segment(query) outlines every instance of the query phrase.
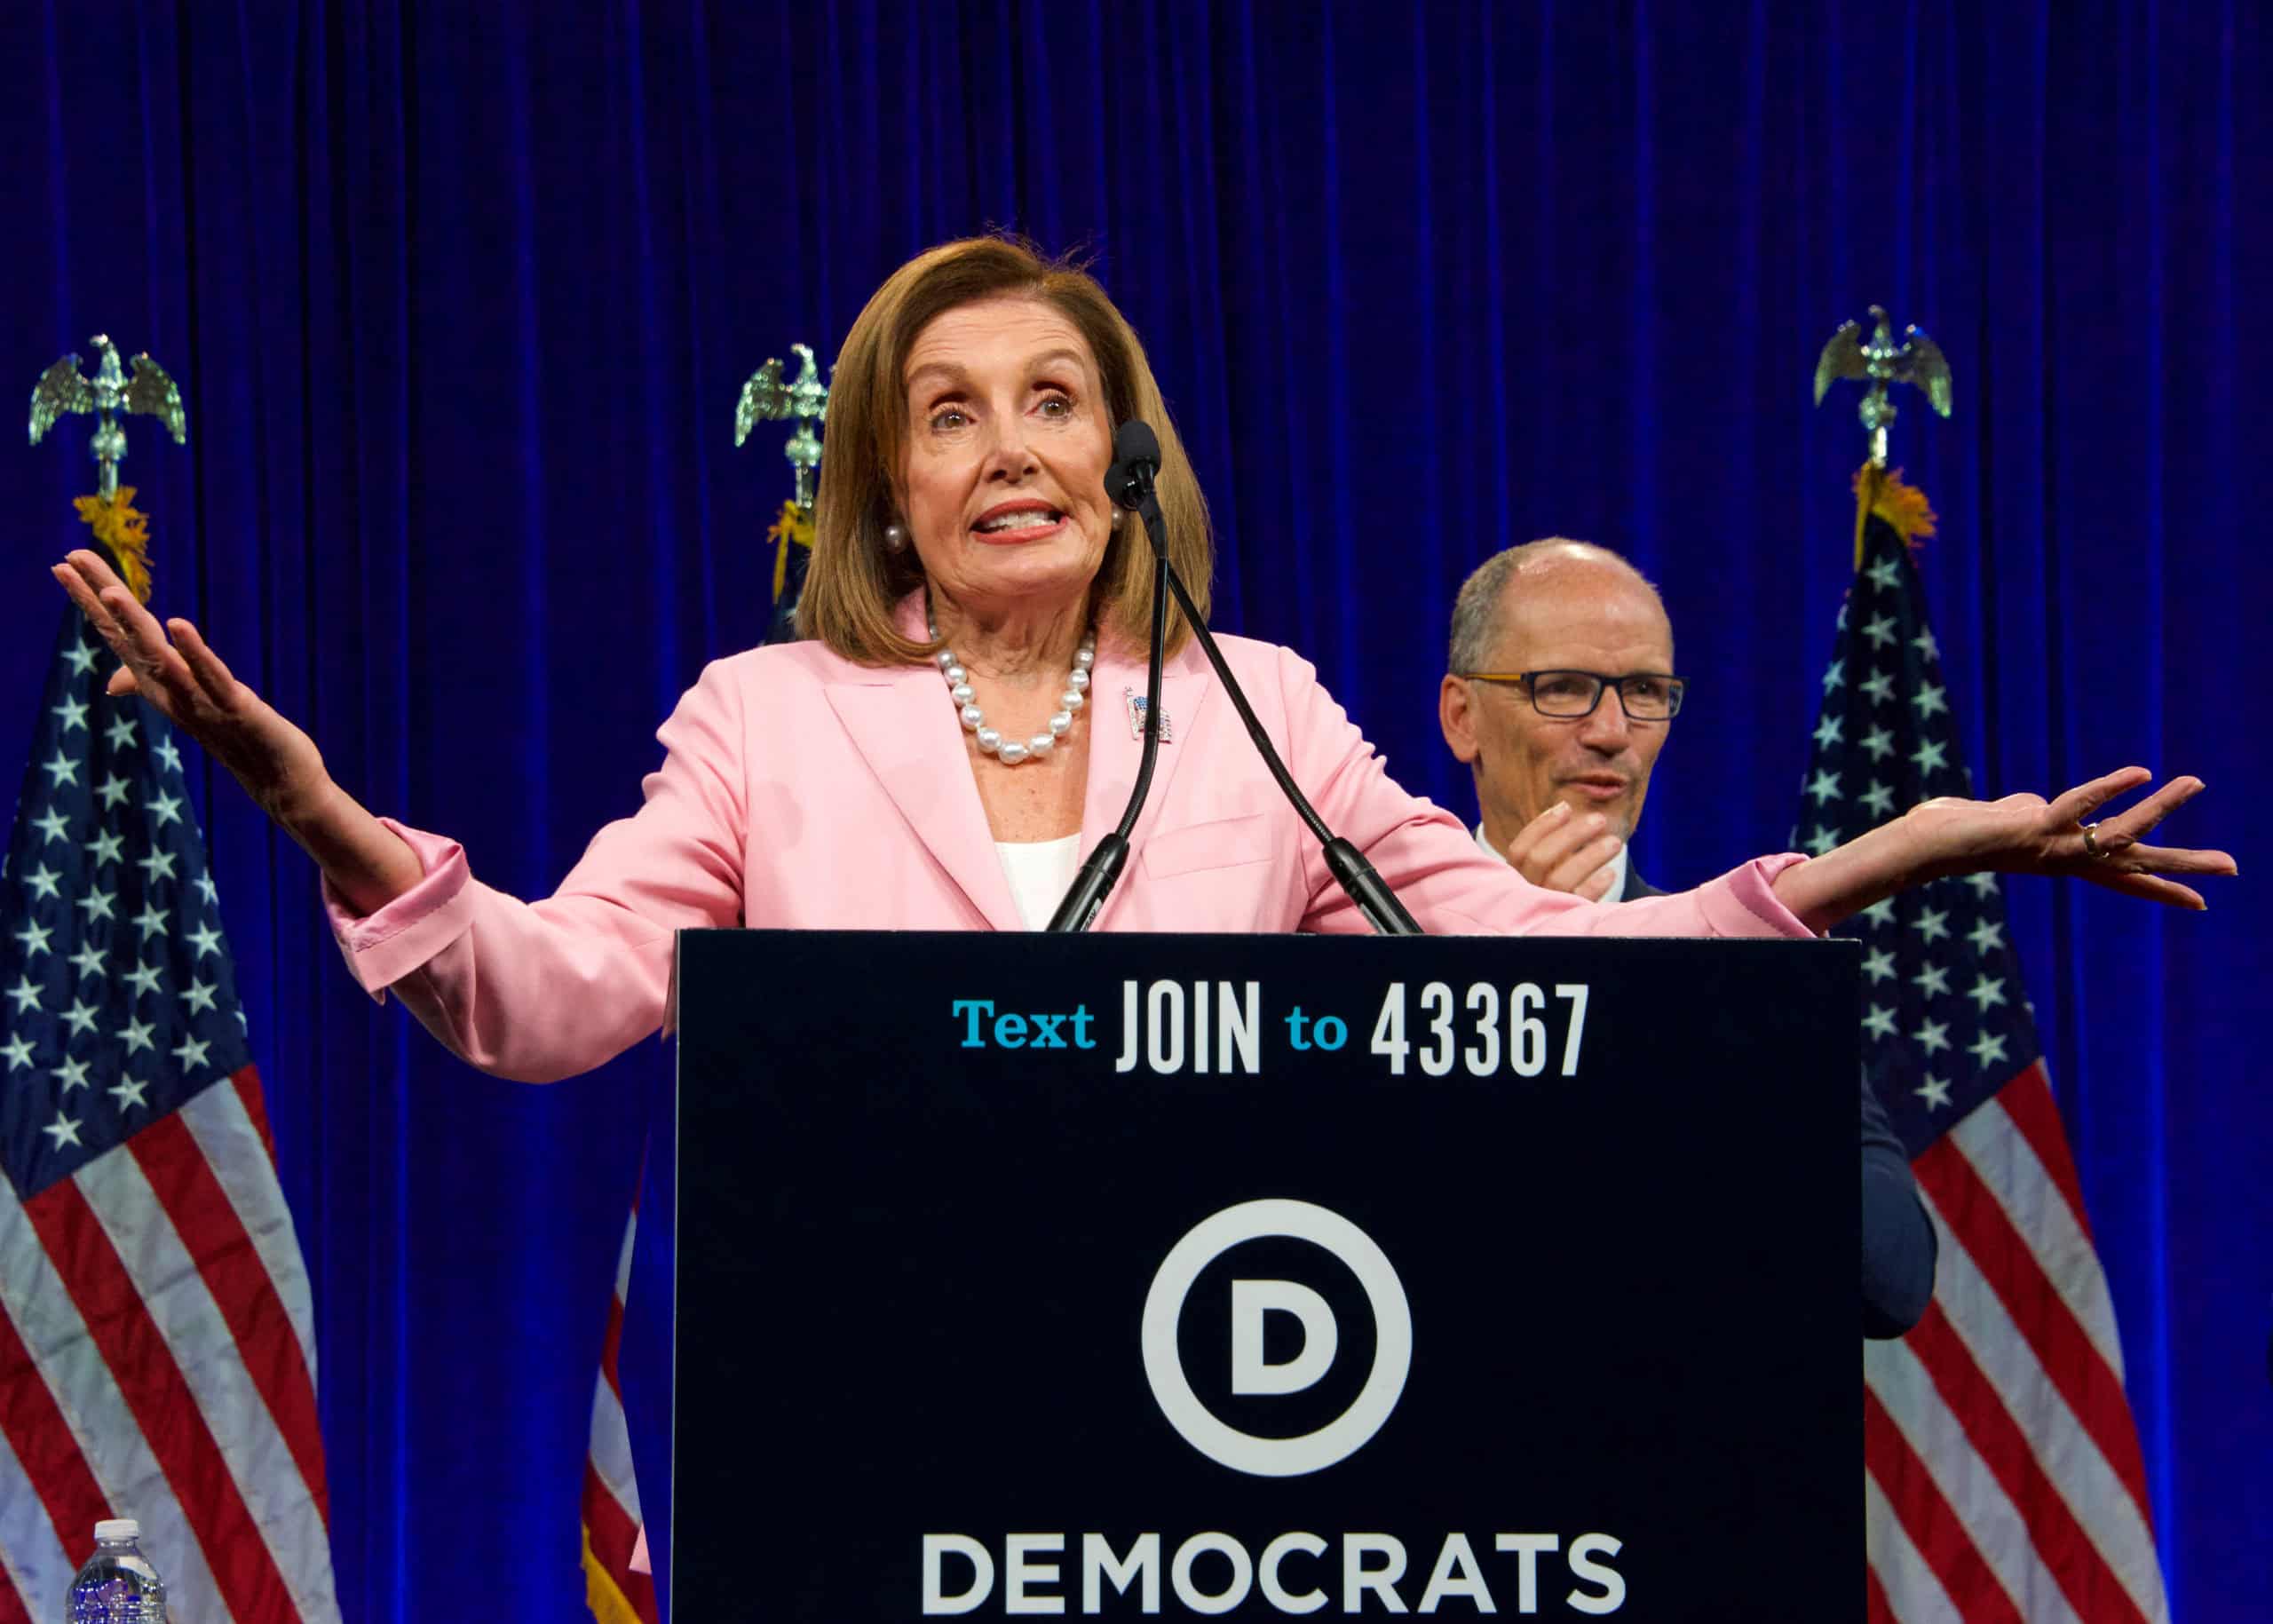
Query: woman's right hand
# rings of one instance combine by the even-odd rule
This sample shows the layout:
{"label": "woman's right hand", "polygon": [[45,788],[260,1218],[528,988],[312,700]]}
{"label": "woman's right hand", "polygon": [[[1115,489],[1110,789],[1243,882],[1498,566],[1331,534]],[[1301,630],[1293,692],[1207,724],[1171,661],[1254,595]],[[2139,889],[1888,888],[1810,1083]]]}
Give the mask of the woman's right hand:
{"label": "woman's right hand", "polygon": [[123,663],[107,685],[112,695],[139,694],[226,766],[262,809],[317,861],[337,896],[353,911],[367,915],[413,888],[424,877],[420,860],[403,840],[332,781],[313,739],[238,681],[186,619],[162,622],[138,601],[105,559],[92,551],[78,550],[51,573]]}
{"label": "woman's right hand", "polygon": [[138,600],[105,559],[92,550],[75,550],[51,572],[123,663],[107,684],[111,695],[139,694],[232,773],[265,812],[289,830],[297,818],[323,802],[330,780],[313,740],[238,680],[186,618],[162,622]]}

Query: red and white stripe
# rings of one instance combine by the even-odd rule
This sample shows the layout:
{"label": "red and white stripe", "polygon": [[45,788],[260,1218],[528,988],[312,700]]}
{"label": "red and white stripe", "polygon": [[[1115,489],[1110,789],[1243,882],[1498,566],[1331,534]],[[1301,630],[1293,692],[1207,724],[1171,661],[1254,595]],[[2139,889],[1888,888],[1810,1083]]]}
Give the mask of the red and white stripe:
{"label": "red and white stripe", "polygon": [[1865,1346],[1865,1498],[1871,1618],[1914,1624],[1947,1620],[2041,1624],[2168,1624],[2134,1422],[2128,1408],[2112,1309],[2055,1103],[2041,1064],[2032,1065],[1917,1159],[1913,1168],[1941,1240],[1934,1300],[1921,1325],[1901,1341]]}
{"label": "red and white stripe", "polygon": [[628,1218],[621,1250],[592,1411],[590,1449],[582,1505],[588,1604],[600,1624],[658,1624],[659,1615],[653,1579],[643,1565],[635,1568],[635,1551],[643,1550],[642,1518],[619,1377],[619,1353],[637,1231],[637,1206]]}
{"label": "red and white stripe", "polygon": [[257,1078],[250,1066],[25,1203],[0,1179],[0,1621],[57,1617],[75,1568],[91,1551],[94,1520],[128,1515],[142,1522],[144,1549],[164,1578],[176,1624],[317,1624],[339,1618],[328,1539],[323,1458],[316,1425],[307,1287],[263,1129]]}

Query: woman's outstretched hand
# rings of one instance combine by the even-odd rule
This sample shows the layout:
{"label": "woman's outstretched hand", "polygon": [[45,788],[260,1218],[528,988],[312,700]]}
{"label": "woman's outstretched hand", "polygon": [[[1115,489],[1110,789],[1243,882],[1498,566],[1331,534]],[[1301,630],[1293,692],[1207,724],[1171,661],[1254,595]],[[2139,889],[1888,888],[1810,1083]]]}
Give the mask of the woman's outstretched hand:
{"label": "woman's outstretched hand", "polygon": [[2150,845],[2143,840],[2166,816],[2206,788],[2198,777],[2175,777],[2134,805],[2099,821],[2086,821],[2109,801],[2151,781],[2150,772],[2134,765],[2088,781],[2048,802],[2035,795],[2014,795],[1992,803],[1942,798],[1923,802],[1905,816],[1934,847],[1951,853],[1928,878],[1983,869],[2069,875],[2145,899],[2199,910],[2207,906],[2199,891],[2166,875],[2233,875],[2238,871],[2234,858],[2222,851]]}
{"label": "woman's outstretched hand", "polygon": [[104,558],[91,550],[77,550],[51,572],[123,663],[107,684],[112,696],[139,694],[223,764],[269,815],[286,826],[319,798],[329,780],[321,754],[311,738],[237,679],[189,621],[177,618],[162,622],[136,598]]}
{"label": "woman's outstretched hand", "polygon": [[424,876],[419,860],[402,840],[332,781],[313,739],[237,679],[186,618],[161,622],[138,601],[105,559],[91,550],[77,550],[51,572],[123,663],[107,685],[112,695],[139,694],[226,767],[265,812],[315,859],[337,893],[357,911],[368,914],[408,891]]}
{"label": "woman's outstretched hand", "polygon": [[2144,839],[2170,812],[2204,789],[2200,779],[2178,776],[2132,806],[2096,822],[2087,821],[2106,803],[2151,780],[2150,771],[2134,765],[2081,784],[2054,799],[2024,793],[1989,802],[1945,797],[1923,802],[1899,819],[1778,875],[1773,886],[1781,901],[1810,927],[1821,931],[1889,896],[1936,879],[1984,870],[2071,876],[2147,900],[2198,910],[2207,906],[2200,892],[2171,875],[2232,875],[2238,869],[2226,852],[2148,844]]}

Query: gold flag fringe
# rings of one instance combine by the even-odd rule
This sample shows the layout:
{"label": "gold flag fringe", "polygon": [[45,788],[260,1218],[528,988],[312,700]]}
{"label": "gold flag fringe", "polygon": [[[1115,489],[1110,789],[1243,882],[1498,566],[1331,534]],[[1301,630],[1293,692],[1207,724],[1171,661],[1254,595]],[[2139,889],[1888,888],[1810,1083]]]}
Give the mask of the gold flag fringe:
{"label": "gold flag fringe", "polygon": [[1904,483],[1900,468],[1890,470],[1866,463],[1854,477],[1853,486],[1857,502],[1854,535],[1854,567],[1858,571],[1863,564],[1865,532],[1869,517],[1875,515],[1902,536],[1914,558],[1923,540],[1935,535],[1937,519],[1925,494]]}
{"label": "gold flag fringe", "polygon": [[597,1624],[642,1624],[638,1610],[619,1587],[592,1549],[589,1525],[582,1527],[582,1557],[587,1584],[587,1604]]}
{"label": "gold flag fringe", "polygon": [[112,496],[84,495],[74,499],[80,518],[111,553],[127,585],[139,601],[147,602],[151,594],[151,579],[148,563],[148,516],[131,506],[137,487],[120,485]]}
{"label": "gold flag fringe", "polygon": [[789,546],[793,543],[809,550],[813,546],[815,529],[812,512],[791,498],[784,502],[778,520],[766,533],[767,538],[777,544],[772,586],[772,600],[777,604],[786,590]]}

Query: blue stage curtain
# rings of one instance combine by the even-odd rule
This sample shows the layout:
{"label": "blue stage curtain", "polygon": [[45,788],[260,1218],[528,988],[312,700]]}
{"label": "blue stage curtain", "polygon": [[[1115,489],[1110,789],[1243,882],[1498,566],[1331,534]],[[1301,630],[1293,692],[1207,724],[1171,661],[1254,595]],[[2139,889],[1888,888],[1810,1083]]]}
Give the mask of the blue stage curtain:
{"label": "blue stage curtain", "polygon": [[[2273,786],[2255,708],[2270,568],[2246,504],[2269,489],[2273,244],[2265,14],[2238,0],[1971,5],[1954,0],[1175,7],[971,0],[925,4],[485,0],[471,5],[32,0],[0,9],[0,355],[21,386],[99,328],[175,371],[190,410],[186,455],[138,422],[125,472],[154,515],[158,605],[195,617],[241,673],[315,733],[337,778],[376,808],[458,836],[492,883],[544,892],[600,822],[634,808],[658,721],[703,663],[762,635],[772,561],[760,538],[788,488],[774,436],[733,451],[728,416],[741,378],[796,339],[830,353],[878,279],[923,246],[993,226],[1088,250],[1147,341],[1220,526],[1219,622],[1307,654],[1411,786],[1472,810],[1433,720],[1448,600],[1466,570],[1501,544],[1558,532],[1622,547],[1664,583],[1693,699],[1663,760],[1635,858],[1659,884],[1689,883],[1786,842],[1849,556],[1853,397],[1810,408],[1816,348],[1873,299],[1934,330],[1957,374],[1953,423],[1904,395],[1895,455],[1941,510],[1925,575],[1981,791],[2046,790],[2131,760],[2211,781],[2170,836],[2249,852]],[[614,1253],[663,1046],[550,1089],[482,1079],[354,988],[336,960],[307,863],[210,770],[203,813],[290,1194],[314,1277],[341,1596],[359,1620],[461,1617],[508,1538],[532,1555],[516,1604],[532,1618],[578,1615],[575,1501]],[[2248,880],[2214,887],[2207,917],[2174,916],[2077,885],[2016,883],[2010,907],[2115,1297],[2176,1617],[2254,1620],[2273,1584],[2273,1424],[2265,1389],[2273,1090],[2253,1029],[2269,969]],[[15,772],[59,602],[39,570],[80,535],[67,499],[92,484],[76,426],[54,448],[0,457],[0,771]]]}

